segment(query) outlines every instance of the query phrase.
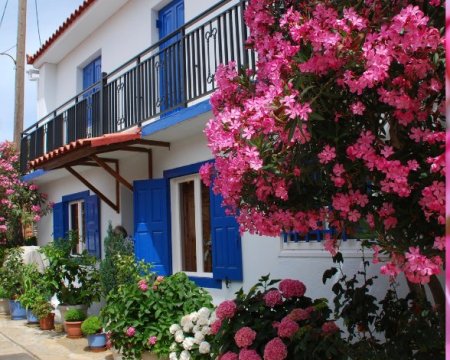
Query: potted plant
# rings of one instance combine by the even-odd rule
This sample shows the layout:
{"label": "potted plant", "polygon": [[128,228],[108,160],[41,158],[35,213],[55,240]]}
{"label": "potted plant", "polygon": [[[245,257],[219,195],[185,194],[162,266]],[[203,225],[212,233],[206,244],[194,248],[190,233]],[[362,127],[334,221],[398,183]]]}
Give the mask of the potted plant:
{"label": "potted plant", "polygon": [[134,263],[133,257],[123,257],[117,257],[118,273],[119,279],[124,272],[128,277],[132,274],[135,278],[120,284],[115,291],[111,291],[107,297],[107,302],[101,313],[102,319],[111,344],[127,358],[139,358],[149,351],[159,356],[168,357],[170,350],[171,341],[169,329],[172,324],[179,321],[183,315],[203,307],[212,307],[211,297],[205,290],[198,287],[183,273],[177,273],[168,277],[158,276],[150,272],[144,273],[138,270],[139,264]]}
{"label": "potted plant", "polygon": [[64,322],[68,338],[78,338],[82,337],[81,325],[83,321],[86,317],[85,313],[79,309],[69,309],[65,314]]}
{"label": "potted plant", "polygon": [[98,352],[106,350],[106,335],[103,331],[103,326],[101,321],[98,316],[90,316],[82,323],[81,327],[82,333],[87,337],[89,349],[94,352]]}
{"label": "potted plant", "polygon": [[33,305],[31,309],[33,313],[39,319],[39,323],[41,330],[50,330],[54,329],[54,316],[53,309],[49,302],[45,301],[41,301]]}
{"label": "potted plant", "polygon": [[47,283],[45,275],[40,273],[35,264],[29,264],[24,266],[23,271],[23,292],[18,299],[22,305],[27,309],[27,317],[28,323],[38,323],[39,319],[33,311],[32,309],[34,305],[43,302],[49,301],[51,296],[48,283]]}
{"label": "potted plant", "polygon": [[24,291],[23,282],[24,266],[22,260],[22,248],[11,248],[6,251],[5,257],[1,271],[0,284],[4,290],[6,296],[8,297],[11,317],[12,320],[17,320],[26,319],[26,309],[21,304],[18,299]]}
{"label": "potted plant", "polygon": [[73,308],[81,309],[86,313],[88,308],[92,303],[100,299],[100,289],[99,272],[96,266],[97,258],[88,254],[86,250],[81,254],[73,255],[71,252],[74,244],[78,242],[76,233],[69,232],[68,239],[59,239],[43,247],[42,251],[46,256],[49,261],[49,266],[46,271],[48,279],[52,292],[56,294],[60,302],[59,309],[61,313],[61,318],[65,319],[65,312]]}
{"label": "potted plant", "polygon": [[10,315],[9,306],[8,294],[6,290],[0,285],[0,314],[6,315]]}

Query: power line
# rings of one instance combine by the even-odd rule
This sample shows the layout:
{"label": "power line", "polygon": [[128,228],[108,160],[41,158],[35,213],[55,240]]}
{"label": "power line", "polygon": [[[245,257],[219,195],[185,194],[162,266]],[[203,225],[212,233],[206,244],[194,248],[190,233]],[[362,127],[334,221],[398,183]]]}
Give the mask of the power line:
{"label": "power line", "polygon": [[40,44],[42,47],[42,44],[40,32],[39,18],[38,11],[37,0],[35,0],[35,6],[36,18],[37,28]]}
{"label": "power line", "polygon": [[16,44],[12,46],[6,50],[0,52],[3,53],[7,53],[9,51],[13,49],[18,45]]}
{"label": "power line", "polygon": [[6,10],[8,4],[8,0],[6,0],[6,1],[3,11],[0,21],[0,28],[1,28],[4,18]]}

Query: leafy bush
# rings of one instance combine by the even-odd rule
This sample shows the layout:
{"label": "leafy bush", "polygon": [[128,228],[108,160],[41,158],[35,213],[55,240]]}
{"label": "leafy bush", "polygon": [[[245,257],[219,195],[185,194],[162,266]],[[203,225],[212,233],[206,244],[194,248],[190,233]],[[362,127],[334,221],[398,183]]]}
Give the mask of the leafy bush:
{"label": "leafy bush", "polygon": [[[183,273],[179,273],[166,277],[158,276],[148,271],[134,278],[134,281],[121,283],[116,292],[110,292],[107,298],[107,305],[102,309],[101,316],[112,345],[121,351],[124,357],[128,359],[139,359],[143,351],[150,349],[160,355],[168,355],[170,346],[172,341],[170,336],[169,329],[172,324],[178,322],[183,315],[205,306],[211,307],[211,297],[206,291],[198,287]],[[136,270],[139,265],[135,264],[129,273],[136,274]],[[123,272],[123,263],[119,264],[119,274]]]}
{"label": "leafy bush", "polygon": [[314,300],[304,295],[306,289],[303,283],[297,280],[285,279],[280,282],[278,288],[272,287],[280,280],[269,280],[269,276],[264,276],[254,285],[246,295],[242,289],[236,293],[236,299],[222,302],[216,310],[217,319],[211,325],[211,332],[216,335],[212,345],[214,355],[227,359],[245,358],[270,360],[275,359],[303,359],[307,360],[338,359],[345,359],[344,346],[339,329],[335,323],[329,320],[331,312],[325,299],[318,299]]}
{"label": "leafy bush", "polygon": [[51,287],[47,280],[46,275],[39,272],[35,264],[28,264],[23,266],[23,286],[24,292],[20,295],[18,299],[23,306],[28,309],[32,309],[33,305],[37,303],[49,301],[52,295],[51,291]]}
{"label": "leafy bush", "polygon": [[72,248],[79,241],[76,232],[69,232],[68,239],[58,239],[44,246],[41,250],[46,256],[49,261],[49,266],[46,271],[46,277],[52,293],[56,293],[59,301],[63,304],[72,305],[81,304],[85,304],[89,306],[92,302],[99,300],[100,296],[100,289],[99,272],[96,268],[97,259],[86,251],[79,255],[71,255]]}
{"label": "leafy bush", "polygon": [[24,265],[22,259],[22,249],[18,247],[16,248],[11,248],[6,251],[6,253],[2,268],[0,270],[0,287],[2,287],[5,294],[7,298],[13,299],[17,299],[24,291],[24,284],[23,280],[24,272]]}
{"label": "leafy bush", "polygon": [[101,332],[103,325],[99,317],[97,316],[90,316],[85,320],[84,320],[81,326],[81,329],[84,335],[92,335]]}
{"label": "leafy bush", "polygon": [[36,317],[40,320],[47,317],[51,312],[52,314],[53,309],[49,302],[45,301],[41,301],[43,302],[38,302],[34,304],[31,306],[31,310]]}
{"label": "leafy bush", "polygon": [[115,259],[116,255],[123,255],[121,256],[133,255],[133,244],[131,240],[124,238],[122,234],[116,233],[113,229],[111,223],[109,223],[107,234],[104,240],[105,257],[100,264],[100,279],[103,292],[106,296],[111,290],[115,289],[119,286],[117,275],[118,268]]}
{"label": "leafy bush", "polygon": [[85,313],[81,310],[77,309],[70,309],[66,312],[65,317],[65,319],[63,319],[67,322],[74,322],[83,321],[86,317]]}
{"label": "leafy bush", "polygon": [[[346,343],[349,358],[356,360],[372,360],[387,359],[410,360],[444,359],[445,351],[444,343],[445,331],[445,323],[441,322],[437,309],[428,302],[423,291],[420,287],[411,292],[404,297],[400,297],[397,291],[396,284],[392,283],[384,298],[380,301],[370,294],[376,277],[367,277],[369,262],[363,259],[364,269],[351,277],[346,276],[338,266],[326,271],[323,278],[324,282],[340,271],[342,277],[331,287],[334,293],[335,317],[342,319],[347,329]],[[338,263],[342,263],[342,258],[339,258]]]}

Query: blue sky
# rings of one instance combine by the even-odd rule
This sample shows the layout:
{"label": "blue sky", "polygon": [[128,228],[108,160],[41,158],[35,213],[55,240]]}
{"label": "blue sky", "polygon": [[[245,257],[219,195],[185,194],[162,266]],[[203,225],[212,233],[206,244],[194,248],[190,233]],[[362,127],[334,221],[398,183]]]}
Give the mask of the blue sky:
{"label": "blue sky", "polygon": [[[26,54],[34,54],[40,47],[36,17],[35,1],[37,3],[39,22],[39,26],[42,43],[44,43],[64,21],[84,0],[28,0],[27,9],[27,29]],[[14,96],[15,84],[14,86],[15,73],[14,62],[7,56],[0,56],[0,57],[0,141],[9,140],[13,139]],[[0,54],[11,48],[7,53],[15,58],[16,54],[16,50],[15,46],[16,42],[17,22],[18,0],[0,0],[0,19],[3,12],[6,2],[8,2],[4,18],[0,28]],[[37,121],[36,114],[36,89],[37,83],[29,81],[27,73],[25,75],[25,96],[24,129],[31,125]]]}

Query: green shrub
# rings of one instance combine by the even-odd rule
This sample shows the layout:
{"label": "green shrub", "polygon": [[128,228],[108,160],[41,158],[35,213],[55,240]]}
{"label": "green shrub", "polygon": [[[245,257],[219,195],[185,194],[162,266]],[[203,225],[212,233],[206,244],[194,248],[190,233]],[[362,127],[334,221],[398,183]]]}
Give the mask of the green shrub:
{"label": "green shrub", "polygon": [[43,302],[38,302],[34,304],[31,306],[31,310],[36,317],[40,320],[47,317],[52,311],[53,309],[49,302],[45,301],[41,301]]}
{"label": "green shrub", "polygon": [[81,324],[81,329],[84,335],[91,335],[96,334],[101,332],[103,325],[99,317],[97,316],[90,316]]}
{"label": "green shrub", "polygon": [[5,257],[2,268],[0,270],[0,285],[3,289],[7,298],[12,299],[17,299],[24,291],[23,279],[24,273],[24,265],[22,261],[22,254],[23,250],[18,247],[6,250]]}
{"label": "green shrub", "polygon": [[65,321],[70,322],[72,322],[83,321],[86,317],[85,313],[81,310],[77,309],[70,309],[66,312],[65,317]]}
{"label": "green shrub", "polygon": [[117,274],[118,272],[118,266],[115,258],[117,255],[124,256],[133,255],[133,244],[131,240],[124,238],[122,234],[115,233],[110,222],[109,224],[107,234],[104,240],[105,257],[100,264],[100,279],[102,286],[102,290],[105,296],[112,290],[117,288],[120,284]]}
{"label": "green shrub", "polygon": [[[147,273],[139,278],[119,286],[117,291],[110,292],[107,298],[107,305],[103,308],[101,315],[106,331],[110,332],[110,339],[115,348],[119,349],[126,359],[140,358],[143,351],[150,350],[159,355],[166,356],[170,353],[171,337],[169,330],[170,326],[180,320],[182,316],[204,307],[212,308],[211,297],[207,292],[189,280],[185,273],[177,273],[167,277],[159,276],[155,279],[155,274]],[[156,343],[150,340],[156,338]]]}

